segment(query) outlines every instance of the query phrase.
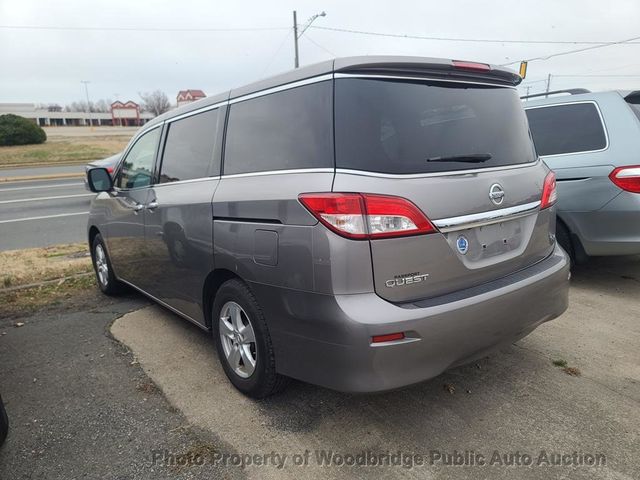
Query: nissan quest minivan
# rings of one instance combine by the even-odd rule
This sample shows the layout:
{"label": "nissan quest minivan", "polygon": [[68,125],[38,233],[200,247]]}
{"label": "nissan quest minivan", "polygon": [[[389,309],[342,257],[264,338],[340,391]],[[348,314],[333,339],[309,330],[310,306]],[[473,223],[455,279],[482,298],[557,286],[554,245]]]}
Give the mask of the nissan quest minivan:
{"label": "nissan quest minivan", "polygon": [[347,392],[379,392],[425,381],[451,367],[482,357],[490,350],[524,337],[539,325],[560,315],[567,307],[569,262],[555,238],[556,177],[537,157],[516,88],[521,78],[511,71],[479,63],[412,57],[360,57],[338,59],[302,68],[181,107],[150,121],[132,138],[112,176],[103,167],[88,170],[88,184],[94,192],[87,234],[100,289],[113,295],[127,284],[213,335],[222,366],[231,382],[243,393],[259,399],[280,390],[289,377]]}

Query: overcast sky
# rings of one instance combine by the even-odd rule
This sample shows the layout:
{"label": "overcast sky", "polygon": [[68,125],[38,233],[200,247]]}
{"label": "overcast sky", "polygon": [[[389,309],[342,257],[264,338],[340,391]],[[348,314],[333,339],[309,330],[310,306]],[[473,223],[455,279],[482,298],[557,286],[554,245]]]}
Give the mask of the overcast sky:
{"label": "overcast sky", "polygon": [[[326,11],[328,16],[317,19],[313,25],[384,33],[476,39],[571,41],[616,41],[640,36],[640,0],[539,0],[532,2],[477,0],[420,1],[376,0],[353,2],[330,0],[317,1],[123,0],[66,0],[62,1],[0,0],[0,102],[66,103],[85,98],[81,80],[90,80],[90,99],[139,100],[138,93],[159,89],[167,93],[173,103],[179,89],[197,88],[213,94],[293,67],[292,9],[297,9],[299,24],[315,13]],[[302,66],[337,56],[384,54],[434,56],[502,64],[579,48],[587,45],[489,43],[408,39],[358,35],[311,28],[299,41]],[[544,90],[546,75],[552,73],[552,89],[575,87],[595,89],[640,89],[640,44],[618,45],[531,63],[524,85],[529,85],[532,93]],[[131,31],[92,31],[13,29],[8,26],[132,28]],[[190,29],[274,29],[243,31],[189,31]],[[141,31],[137,29],[186,29],[178,32]],[[562,77],[558,75],[599,75],[586,77]]]}

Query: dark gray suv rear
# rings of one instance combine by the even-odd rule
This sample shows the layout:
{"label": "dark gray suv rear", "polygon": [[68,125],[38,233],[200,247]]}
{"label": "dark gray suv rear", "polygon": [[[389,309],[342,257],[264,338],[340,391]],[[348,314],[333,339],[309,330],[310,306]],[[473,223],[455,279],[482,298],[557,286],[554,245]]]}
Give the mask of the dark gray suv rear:
{"label": "dark gray suv rear", "polygon": [[555,177],[535,155],[525,115],[514,87],[521,79],[512,72],[483,64],[411,57],[361,57],[341,59],[314,65],[209,98],[165,114],[146,125],[130,143],[112,180],[104,169],[89,172],[90,187],[99,193],[93,202],[89,223],[89,238],[101,290],[111,294],[127,283],[214,335],[223,367],[232,383],[242,391],[258,398],[274,392],[290,377],[345,391],[383,391],[426,380],[450,367],[478,358],[497,346],[517,340],[567,309],[568,257],[555,243]]}

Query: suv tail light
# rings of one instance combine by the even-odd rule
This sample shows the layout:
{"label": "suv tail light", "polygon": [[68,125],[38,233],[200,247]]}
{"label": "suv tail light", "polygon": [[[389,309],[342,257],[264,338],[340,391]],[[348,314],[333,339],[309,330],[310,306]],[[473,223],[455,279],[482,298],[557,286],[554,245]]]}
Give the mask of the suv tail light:
{"label": "suv tail light", "polygon": [[370,194],[350,193],[309,193],[299,195],[300,202],[322,223],[334,232],[344,237],[355,239],[376,239],[426,234],[436,232],[435,228],[424,214],[412,202],[400,197]]}
{"label": "suv tail light", "polygon": [[610,173],[609,177],[612,182],[620,188],[626,191],[634,193],[640,193],[640,166],[627,166],[625,167],[620,167],[616,168]]}
{"label": "suv tail light", "polygon": [[556,177],[554,172],[550,171],[545,178],[543,186],[542,196],[540,209],[544,209],[550,207],[555,204],[557,200]]}

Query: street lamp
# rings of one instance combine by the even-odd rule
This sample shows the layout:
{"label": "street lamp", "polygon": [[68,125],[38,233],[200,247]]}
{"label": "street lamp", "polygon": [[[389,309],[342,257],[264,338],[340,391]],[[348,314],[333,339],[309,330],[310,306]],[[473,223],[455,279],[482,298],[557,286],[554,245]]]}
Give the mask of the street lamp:
{"label": "street lamp", "polygon": [[310,17],[307,22],[302,28],[298,34],[297,13],[294,9],[293,14],[294,42],[295,54],[295,59],[294,64],[295,68],[299,68],[299,53],[298,40],[310,26],[318,17],[325,17],[327,14],[323,11]]}
{"label": "street lamp", "polygon": [[87,103],[88,113],[90,126],[90,130],[93,131],[93,124],[92,117],[91,106],[89,98],[88,85],[91,82],[87,80],[83,80],[80,82],[84,84]]}

